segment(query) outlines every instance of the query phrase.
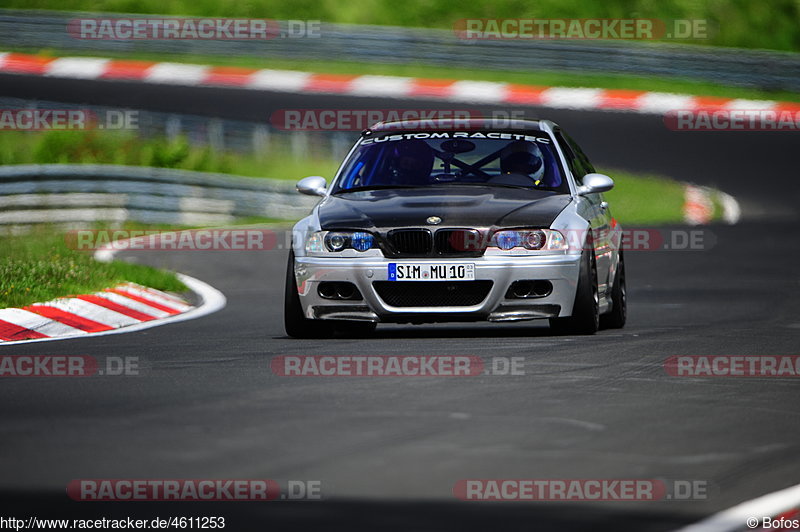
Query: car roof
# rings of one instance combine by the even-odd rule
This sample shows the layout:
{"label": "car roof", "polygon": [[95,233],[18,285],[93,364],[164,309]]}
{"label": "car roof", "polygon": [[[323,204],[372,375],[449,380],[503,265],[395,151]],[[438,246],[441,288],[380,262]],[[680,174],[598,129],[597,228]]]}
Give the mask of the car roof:
{"label": "car roof", "polygon": [[404,131],[404,132],[423,131],[463,130],[476,131],[544,131],[548,130],[542,126],[550,121],[534,119],[516,119],[481,117],[471,118],[436,118],[417,120],[408,120],[379,122],[364,131],[362,135],[370,135],[376,133]]}

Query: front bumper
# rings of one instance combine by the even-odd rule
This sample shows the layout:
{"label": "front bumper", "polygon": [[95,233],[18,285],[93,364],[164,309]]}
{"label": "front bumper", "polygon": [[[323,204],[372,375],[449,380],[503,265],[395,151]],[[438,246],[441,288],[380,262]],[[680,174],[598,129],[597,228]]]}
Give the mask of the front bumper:
{"label": "front bumper", "polygon": [[[464,259],[391,259],[380,257],[348,258],[296,257],[294,270],[301,304],[306,317],[312,319],[330,319],[378,322],[409,322],[413,323],[459,321],[518,321],[571,315],[580,271],[580,255],[527,255],[523,256],[487,256]],[[491,280],[493,284],[488,294],[479,304],[468,306],[439,306],[401,307],[388,305],[373,287],[374,281],[388,281],[388,264],[393,262],[412,262],[417,264],[468,263],[475,263],[475,280]],[[552,291],[548,296],[531,299],[505,298],[510,285],[516,280],[545,280],[552,283]],[[363,300],[332,300],[321,297],[318,292],[319,283],[328,281],[349,282],[354,284],[363,296]],[[471,281],[454,281],[465,284]],[[391,281],[401,284],[407,281]]]}

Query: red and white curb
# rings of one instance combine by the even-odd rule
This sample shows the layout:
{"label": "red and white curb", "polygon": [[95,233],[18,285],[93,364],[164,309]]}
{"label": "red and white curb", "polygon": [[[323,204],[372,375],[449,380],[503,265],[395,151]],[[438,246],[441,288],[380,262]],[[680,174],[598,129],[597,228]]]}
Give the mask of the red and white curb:
{"label": "red and white curb", "polygon": [[178,273],[177,277],[192,291],[199,296],[201,303],[195,307],[169,294],[130,283],[126,283],[105,291],[65,298],[61,298],[20,308],[0,309],[0,346],[25,343],[69,339],[132,332],[158,326],[197,318],[218,311],[226,305],[226,298],[222,293],[200,280]]}
{"label": "red and white curb", "polygon": [[[125,283],[102,292],[57,299],[20,308],[0,309],[0,346],[14,344],[96,336],[132,332],[167,324],[198,318],[225,308],[226,298],[219,290],[199,280],[181,273],[175,273],[179,280],[198,296],[200,303],[195,306],[167,293],[131,283]],[[94,257],[101,262],[110,261],[118,250],[110,248],[97,249]]]}
{"label": "red and white curb", "polygon": [[721,219],[727,224],[736,224],[741,216],[741,209],[735,198],[728,194],[712,188],[693,185],[686,185],[684,189],[684,203],[683,207],[684,221],[691,225],[702,225],[710,223],[713,219],[716,211],[715,200],[722,210]]}
{"label": "red and white curb", "polygon": [[334,94],[377,97],[431,99],[490,104],[531,105],[555,108],[626,111],[650,114],[662,114],[674,110],[751,110],[800,111],[799,103],[695,96],[668,93],[615,89],[548,87],[484,81],[428,79],[393,76],[324,74],[294,71],[217,66],[178,63],[137,61],[84,57],[47,58],[34,55],[15,53],[0,53],[0,72],[62,78],[129,81],[186,86],[227,87],[258,90],[316,94]]}
{"label": "red and white curb", "polygon": [[176,315],[189,311],[193,307],[182,300],[166,293],[130,283],[126,283],[100,292],[57,299],[20,308],[12,308],[0,309],[0,341],[5,342],[9,341],[84,336],[88,334],[102,332]]}

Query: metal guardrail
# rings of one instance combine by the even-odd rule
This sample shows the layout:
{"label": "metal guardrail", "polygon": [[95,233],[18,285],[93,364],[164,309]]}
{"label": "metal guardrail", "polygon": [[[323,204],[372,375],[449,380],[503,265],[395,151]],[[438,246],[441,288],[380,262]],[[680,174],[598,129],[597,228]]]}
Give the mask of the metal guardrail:
{"label": "metal guardrail", "polygon": [[252,56],[389,63],[419,63],[460,67],[474,67],[521,71],[529,70],[610,73],[623,73],[644,76],[658,75],[775,90],[800,91],[800,54],[780,52],[642,42],[545,40],[460,40],[452,30],[424,29],[336,24],[321,24],[319,38],[281,38],[259,41],[211,40],[82,40],[71,37],[67,30],[67,20],[81,17],[109,17],[109,14],[18,10],[0,11],[0,47],[17,47],[71,50],[96,53],[123,52]]}
{"label": "metal guardrail", "polygon": [[271,179],[243,177],[170,169],[108,165],[55,165],[20,165],[0,166],[0,227],[29,225],[39,223],[86,223],[100,221],[121,222],[126,220],[181,225],[206,225],[231,223],[237,218],[254,216],[284,219],[297,219],[306,215],[317,201],[313,198],[297,194],[293,182]]}

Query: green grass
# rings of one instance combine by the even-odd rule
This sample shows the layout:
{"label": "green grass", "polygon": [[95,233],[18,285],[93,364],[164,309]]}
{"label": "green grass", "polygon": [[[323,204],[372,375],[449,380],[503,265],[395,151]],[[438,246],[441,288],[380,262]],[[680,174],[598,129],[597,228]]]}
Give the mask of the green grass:
{"label": "green grass", "polygon": [[130,132],[116,132],[91,130],[75,131],[20,132],[5,131],[0,134],[0,165],[23,164],[112,164],[182,169],[195,171],[227,173],[253,177],[266,177],[295,180],[310,175],[332,176],[338,167],[338,162],[311,157],[301,161],[287,155],[281,146],[273,146],[270,156],[257,157],[253,155],[225,152],[216,152],[207,147],[193,146],[182,136],[171,141],[161,138],[142,139]]}
{"label": "green grass", "polygon": [[70,249],[63,233],[50,228],[40,227],[22,235],[0,237],[0,308],[18,307],[37,302],[44,302],[57,297],[88,293],[104,289],[125,281],[133,282],[164,291],[183,292],[188,289],[172,273],[147,266],[118,261],[103,263],[95,261],[90,254]]}
{"label": "green grass", "polygon": [[653,225],[683,222],[684,187],[682,183],[661,177],[636,175],[624,171],[607,169],[601,171],[606,173],[615,180],[615,188],[605,194],[613,215],[624,225]]}
{"label": "green grass", "polygon": [[713,45],[784,50],[800,50],[800,4],[795,0],[772,0],[765,2],[746,0],[608,0],[601,2],[588,2],[584,0],[473,0],[469,2],[453,2],[449,0],[407,0],[401,3],[390,0],[295,0],[289,2],[278,0],[3,0],[4,8],[73,10],[205,16],[321,20],[328,22],[424,27],[452,28],[455,20],[467,18],[655,18],[667,21],[675,19],[707,19],[712,30],[707,39],[683,41]]}
{"label": "green grass", "polygon": [[[554,72],[538,70],[524,71],[491,70],[491,65],[481,65],[481,69],[472,69],[420,64],[388,64],[364,62],[303,60],[274,57],[252,57],[248,56],[228,57],[209,55],[174,55],[136,52],[124,53],[110,51],[99,54],[105,57],[131,59],[147,61],[164,61],[203,64],[215,66],[234,66],[257,69],[264,68],[305,71],[321,73],[361,75],[369,74],[441,79],[489,81],[541,86],[586,87],[680,93],[693,95],[730,98],[800,101],[800,94],[787,91],[775,91],[729,86],[695,80],[654,76],[641,76],[618,74]],[[18,48],[12,51],[37,54],[46,57],[54,57],[66,54],[55,50],[36,50],[28,48]],[[70,56],[97,56],[96,52],[68,51]]]}

